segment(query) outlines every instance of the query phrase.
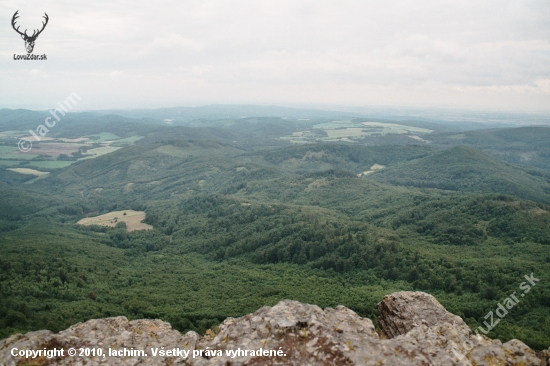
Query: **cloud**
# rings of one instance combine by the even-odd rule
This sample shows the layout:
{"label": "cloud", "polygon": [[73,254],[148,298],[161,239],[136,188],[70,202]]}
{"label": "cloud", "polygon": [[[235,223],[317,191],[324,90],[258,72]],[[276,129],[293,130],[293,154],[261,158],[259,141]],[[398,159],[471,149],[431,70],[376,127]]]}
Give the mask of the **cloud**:
{"label": "cloud", "polygon": [[[9,1],[0,1],[0,27],[5,30],[0,33],[0,84],[15,86],[9,90],[0,89],[0,96],[6,105],[24,105],[30,99],[40,104],[74,91],[89,98],[91,108],[102,108],[106,86],[110,90],[109,103],[126,107],[179,105],[193,103],[246,102],[364,105],[450,106],[459,107],[478,106],[479,101],[485,101],[488,108],[523,108],[549,110],[550,92],[546,84],[550,77],[550,3],[546,0],[481,0],[474,2],[443,0],[399,0],[388,2],[357,0],[305,0],[262,2],[250,0],[131,1],[81,3],[64,0],[54,2],[50,0],[35,4],[16,5]],[[11,59],[14,53],[24,53],[22,41],[11,28],[9,21],[14,11],[20,9],[21,22],[31,24],[46,11],[51,21],[36,43],[36,52],[48,54],[48,60],[36,68],[57,80],[53,86],[21,71],[30,67]],[[525,95],[535,96],[529,102]]]}
{"label": "cloud", "polygon": [[150,43],[146,45],[140,52],[144,54],[157,53],[164,53],[168,52],[181,53],[183,49],[192,52],[200,51],[203,47],[200,43],[188,38],[183,37],[179,34],[173,33],[167,36],[158,36]]}

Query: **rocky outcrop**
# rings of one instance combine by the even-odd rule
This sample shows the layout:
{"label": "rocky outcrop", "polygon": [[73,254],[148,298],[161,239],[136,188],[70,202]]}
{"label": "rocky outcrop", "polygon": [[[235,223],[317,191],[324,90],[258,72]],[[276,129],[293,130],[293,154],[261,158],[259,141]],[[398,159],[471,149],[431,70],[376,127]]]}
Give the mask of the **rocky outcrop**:
{"label": "rocky outcrop", "polygon": [[467,326],[461,318],[449,312],[431,295],[421,292],[398,292],[387,296],[378,304],[379,314],[378,321],[385,334],[390,338],[405,334],[414,328],[422,324],[428,327],[432,327],[440,323],[448,323],[453,325],[453,327],[467,328]]}
{"label": "rocky outcrop", "polygon": [[541,362],[540,366],[550,366],[550,348],[547,349],[549,350],[545,350],[537,353],[537,358],[538,356],[541,360]]}
{"label": "rocky outcrop", "polygon": [[[228,318],[220,325],[218,334],[208,332],[203,338],[194,332],[182,334],[172,329],[170,324],[157,320],[141,320],[129,321],[124,317],[93,320],[77,324],[57,334],[47,331],[40,331],[16,335],[0,342],[0,365],[30,364],[35,365],[92,365],[96,364],[119,365],[377,365],[540,365],[541,361],[531,349],[516,339],[504,344],[481,335],[474,335],[460,318],[448,312],[430,295],[419,292],[400,292],[386,296],[379,305],[381,328],[388,338],[379,336],[371,320],[360,316],[343,306],[323,310],[317,306],[286,300],[272,307],[264,307],[240,318]],[[48,350],[48,354],[26,359],[18,354],[27,350]],[[70,349],[76,350],[76,356],[67,355]],[[53,350],[64,350],[62,354],[53,355]]]}

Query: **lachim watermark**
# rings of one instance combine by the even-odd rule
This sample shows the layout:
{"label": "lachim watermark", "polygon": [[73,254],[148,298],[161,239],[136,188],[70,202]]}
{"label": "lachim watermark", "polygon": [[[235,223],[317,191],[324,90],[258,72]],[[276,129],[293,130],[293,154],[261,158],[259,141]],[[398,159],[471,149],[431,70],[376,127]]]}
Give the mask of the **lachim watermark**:
{"label": "lachim watermark", "polygon": [[[44,124],[37,125],[36,131],[32,130],[32,129],[28,132],[34,137],[35,141],[41,141],[41,137],[46,136],[49,131],[49,128],[53,128],[61,119],[60,117],[66,116],[65,115],[82,99],[74,92],[62,102],[57,102],[58,106],[54,109],[48,111],[51,115],[44,120]],[[29,152],[32,148],[32,143],[30,139],[25,138],[21,138],[18,143],[19,150],[23,152]],[[57,120],[52,120],[53,117]]]}
{"label": "lachim watermark", "polygon": [[[483,324],[485,326],[479,326],[473,331],[480,337],[479,330],[484,334],[488,333],[500,323],[501,319],[507,315],[511,309],[515,307],[526,294],[537,284],[535,283],[541,281],[534,277],[533,272],[529,275],[525,275],[526,282],[522,282],[519,286],[519,290],[523,290],[519,294],[515,291],[508,297],[498,303],[495,311],[489,311],[484,318],[485,320]],[[471,364],[466,358],[465,354],[460,352],[457,345],[453,343],[452,351],[459,362],[465,363],[466,365],[471,366]],[[468,353],[474,347],[470,341],[465,341],[463,344],[463,350]],[[495,319],[495,313],[498,318]]]}

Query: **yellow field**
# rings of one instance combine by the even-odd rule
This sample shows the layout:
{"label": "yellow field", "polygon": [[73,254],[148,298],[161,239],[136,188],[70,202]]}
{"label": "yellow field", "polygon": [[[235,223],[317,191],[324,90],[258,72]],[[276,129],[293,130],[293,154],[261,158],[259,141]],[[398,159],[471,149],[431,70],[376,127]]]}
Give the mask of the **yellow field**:
{"label": "yellow field", "polygon": [[368,127],[373,127],[382,128],[386,131],[383,133],[395,133],[399,134],[414,133],[429,134],[433,132],[433,130],[416,127],[410,126],[391,123],[371,122],[363,122],[362,124]]}
{"label": "yellow field", "polygon": [[370,170],[362,172],[362,173],[357,174],[358,177],[365,176],[372,173],[377,170],[384,169],[385,167],[384,165],[376,164],[375,164],[370,167]]}
{"label": "yellow field", "polygon": [[43,172],[28,168],[7,168],[7,170],[13,171],[22,174],[28,174],[38,176],[45,176],[51,174],[48,172]]}
{"label": "yellow field", "polygon": [[113,227],[119,222],[125,222],[127,227],[127,231],[140,230],[150,230],[154,228],[150,225],[141,222],[145,219],[146,215],[144,211],[124,210],[122,211],[114,211],[103,215],[81,219],[77,224],[84,225],[97,225]]}
{"label": "yellow field", "polygon": [[370,169],[371,171],[383,169],[386,167],[384,166],[379,164],[376,164],[372,165]]}
{"label": "yellow field", "polygon": [[104,155],[117,150],[121,148],[121,147],[102,146],[104,147],[92,148],[94,149],[90,149],[83,155],[87,155],[83,158],[79,159],[80,160],[84,160],[98,157],[102,155]]}
{"label": "yellow field", "polygon": [[409,135],[408,137],[416,140],[428,143],[430,143],[430,141],[424,139],[418,136],[414,135]]}

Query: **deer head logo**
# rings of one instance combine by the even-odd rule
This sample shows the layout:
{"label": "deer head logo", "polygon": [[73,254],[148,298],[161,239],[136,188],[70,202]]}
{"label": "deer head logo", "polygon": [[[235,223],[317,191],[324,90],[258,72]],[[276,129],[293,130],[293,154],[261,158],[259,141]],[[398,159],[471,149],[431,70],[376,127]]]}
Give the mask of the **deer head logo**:
{"label": "deer head logo", "polygon": [[44,13],[45,22],[42,22],[43,25],[41,30],[34,30],[31,36],[27,35],[27,29],[24,33],[19,31],[19,25],[16,29],[16,19],[19,18],[18,11],[16,11],[12,18],[12,26],[16,32],[20,34],[22,38],[25,42],[25,47],[28,54],[32,53],[36,40],[39,34],[43,31],[47,24],[49,19],[48,14]]}

